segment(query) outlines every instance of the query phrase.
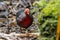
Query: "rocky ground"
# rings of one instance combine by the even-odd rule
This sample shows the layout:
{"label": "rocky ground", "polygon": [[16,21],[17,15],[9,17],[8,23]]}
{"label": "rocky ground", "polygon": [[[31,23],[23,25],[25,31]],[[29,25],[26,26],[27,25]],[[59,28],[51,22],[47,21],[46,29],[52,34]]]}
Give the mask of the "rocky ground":
{"label": "rocky ground", "polygon": [[[6,17],[0,17],[0,40],[37,40],[39,39],[35,36],[28,37],[30,36],[26,37],[19,37],[15,35],[17,34],[21,34],[23,31],[24,35],[26,33],[39,33],[40,32],[37,24],[36,23],[37,19],[36,21],[35,15],[33,15],[34,19],[34,21],[32,25],[27,29],[25,30],[21,30],[19,26],[17,24],[15,18],[16,20],[16,16],[15,16],[17,11],[21,10],[21,6],[17,7],[18,6],[20,1],[16,1],[14,0],[10,2],[9,0],[8,2],[6,1],[0,2],[0,6],[1,4],[4,5],[0,7],[0,10],[7,10],[3,12],[0,12],[1,16],[3,14],[7,12],[8,13],[4,16]],[[11,3],[12,3],[12,4],[11,5]],[[7,5],[8,5],[8,6],[7,7]],[[38,22],[37,21],[37,23],[38,23]],[[8,33],[10,34],[7,34]],[[2,13],[2,14],[1,14],[1,13]]]}

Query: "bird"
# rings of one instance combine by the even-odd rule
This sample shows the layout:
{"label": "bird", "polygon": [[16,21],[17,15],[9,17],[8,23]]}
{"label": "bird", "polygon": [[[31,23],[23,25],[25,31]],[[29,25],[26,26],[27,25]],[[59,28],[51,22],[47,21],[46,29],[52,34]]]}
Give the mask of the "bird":
{"label": "bird", "polygon": [[18,25],[23,28],[27,28],[31,26],[33,22],[33,17],[30,12],[30,9],[28,8],[24,8],[26,9],[23,9],[18,12],[17,12],[16,16],[16,20]]}

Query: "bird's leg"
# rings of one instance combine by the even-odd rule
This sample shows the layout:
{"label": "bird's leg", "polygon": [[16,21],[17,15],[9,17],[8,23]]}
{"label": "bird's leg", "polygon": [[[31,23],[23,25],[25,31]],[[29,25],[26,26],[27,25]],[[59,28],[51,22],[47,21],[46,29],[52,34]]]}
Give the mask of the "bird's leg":
{"label": "bird's leg", "polygon": [[26,33],[26,28],[20,27],[21,34],[22,33]]}

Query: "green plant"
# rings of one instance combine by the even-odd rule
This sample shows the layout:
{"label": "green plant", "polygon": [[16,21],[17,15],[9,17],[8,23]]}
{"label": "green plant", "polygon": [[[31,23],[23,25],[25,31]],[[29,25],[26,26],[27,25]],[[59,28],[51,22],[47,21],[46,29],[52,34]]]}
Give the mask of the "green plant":
{"label": "green plant", "polygon": [[38,20],[40,24],[39,29],[40,27],[41,33],[42,36],[51,38],[52,36],[54,38],[56,35],[56,30],[58,19],[58,14],[60,10],[60,1],[58,0],[40,0],[35,2],[34,1],[33,6],[36,6],[36,8],[37,9],[33,11],[36,11],[37,10],[38,13],[40,13],[36,15]]}

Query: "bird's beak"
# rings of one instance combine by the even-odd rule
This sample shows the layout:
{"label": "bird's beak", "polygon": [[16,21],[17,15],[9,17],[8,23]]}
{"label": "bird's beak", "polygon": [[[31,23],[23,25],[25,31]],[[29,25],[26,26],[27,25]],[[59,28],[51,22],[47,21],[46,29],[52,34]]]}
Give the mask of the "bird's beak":
{"label": "bird's beak", "polygon": [[29,15],[31,13],[26,13]]}

